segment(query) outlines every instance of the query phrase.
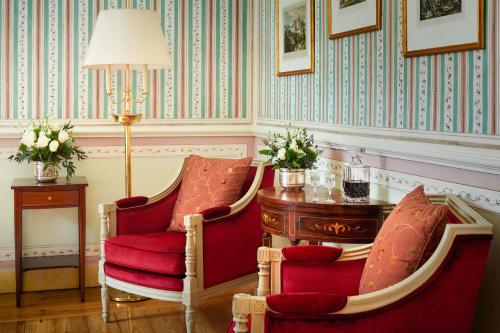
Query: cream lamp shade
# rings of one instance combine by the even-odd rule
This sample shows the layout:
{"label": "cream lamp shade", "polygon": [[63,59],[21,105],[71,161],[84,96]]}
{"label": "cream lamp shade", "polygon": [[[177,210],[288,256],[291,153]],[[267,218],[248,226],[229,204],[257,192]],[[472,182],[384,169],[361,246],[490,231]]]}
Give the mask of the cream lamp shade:
{"label": "cream lamp shade", "polygon": [[115,9],[101,11],[98,16],[86,55],[83,67],[91,69],[109,69],[108,65],[114,69],[125,69],[126,65],[135,70],[153,69],[172,68],[171,57],[168,51],[159,19],[155,11],[132,9]]}

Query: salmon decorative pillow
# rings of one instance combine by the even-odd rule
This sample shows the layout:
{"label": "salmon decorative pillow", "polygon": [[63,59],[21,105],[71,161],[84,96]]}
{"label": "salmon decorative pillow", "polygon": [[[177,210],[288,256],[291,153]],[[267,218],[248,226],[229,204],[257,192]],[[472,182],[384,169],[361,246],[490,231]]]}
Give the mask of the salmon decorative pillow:
{"label": "salmon decorative pillow", "polygon": [[438,232],[441,236],[448,219],[447,214],[449,208],[445,205],[432,205],[425,194],[423,186],[419,186],[407,195],[394,209],[384,223],[373,244],[372,249],[366,261],[360,283],[359,292],[361,294],[372,292],[389,287],[408,277],[428,259],[427,247],[432,246],[436,247],[438,243],[432,242]]}
{"label": "salmon decorative pillow", "polygon": [[185,215],[199,213],[206,209],[223,206],[228,206],[237,201],[251,162],[252,158],[245,158],[237,160],[227,159],[206,158],[194,155],[190,155],[187,160],[187,164],[184,173],[180,190],[173,212],[172,221],[168,231],[185,231],[184,220]]}

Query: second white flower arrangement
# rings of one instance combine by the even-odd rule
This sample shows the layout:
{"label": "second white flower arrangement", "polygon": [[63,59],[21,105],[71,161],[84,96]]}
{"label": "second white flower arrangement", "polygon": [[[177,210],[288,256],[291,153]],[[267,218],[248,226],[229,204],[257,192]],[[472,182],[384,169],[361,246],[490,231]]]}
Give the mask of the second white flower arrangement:
{"label": "second white flower arrangement", "polygon": [[318,158],[318,147],[314,143],[314,139],[312,135],[308,135],[306,129],[301,128],[297,129],[291,129],[290,125],[288,125],[285,134],[275,133],[263,141],[267,148],[260,151],[259,153],[270,157],[270,159],[273,164],[275,169],[310,169],[314,168]]}

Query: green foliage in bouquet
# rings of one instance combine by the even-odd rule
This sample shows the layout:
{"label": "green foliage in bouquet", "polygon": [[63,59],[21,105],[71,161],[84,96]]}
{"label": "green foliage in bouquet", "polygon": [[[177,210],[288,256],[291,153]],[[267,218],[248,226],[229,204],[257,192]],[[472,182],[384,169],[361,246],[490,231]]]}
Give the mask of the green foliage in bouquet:
{"label": "green foliage in bouquet", "polygon": [[19,163],[27,161],[28,163],[35,162],[43,162],[46,169],[50,165],[56,166],[60,169],[62,165],[66,170],[68,180],[75,174],[76,168],[72,159],[76,157],[79,160],[83,160],[88,157],[80,147],[74,145],[74,139],[72,135],[73,126],[70,122],[66,123],[60,127],[55,127],[48,122],[45,118],[38,125],[31,121],[29,128],[24,131],[17,153],[9,157],[9,160]]}
{"label": "green foliage in bouquet", "polygon": [[313,135],[308,135],[306,129],[301,128],[292,130],[290,125],[288,125],[285,134],[275,133],[263,141],[267,148],[259,151],[260,154],[270,156],[270,160],[274,165],[274,169],[284,168],[293,169],[310,169],[315,168],[315,163],[317,162],[319,153],[317,145],[315,145]]}

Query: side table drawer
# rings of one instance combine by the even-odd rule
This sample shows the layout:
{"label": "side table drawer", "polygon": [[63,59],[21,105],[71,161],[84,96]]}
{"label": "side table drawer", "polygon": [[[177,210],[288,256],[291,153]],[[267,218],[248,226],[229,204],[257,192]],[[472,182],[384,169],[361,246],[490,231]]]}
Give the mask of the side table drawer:
{"label": "side table drawer", "polygon": [[70,191],[54,191],[46,192],[40,191],[26,192],[22,192],[22,199],[23,207],[38,207],[68,205],[79,205],[79,191],[75,190]]}
{"label": "side table drawer", "polygon": [[378,219],[367,217],[345,218],[325,217],[301,215],[298,220],[297,233],[299,238],[307,239],[311,237],[323,238],[327,239],[330,238],[338,240],[354,241],[357,240],[364,244],[365,241],[371,241],[375,238],[378,228],[377,229]]}

